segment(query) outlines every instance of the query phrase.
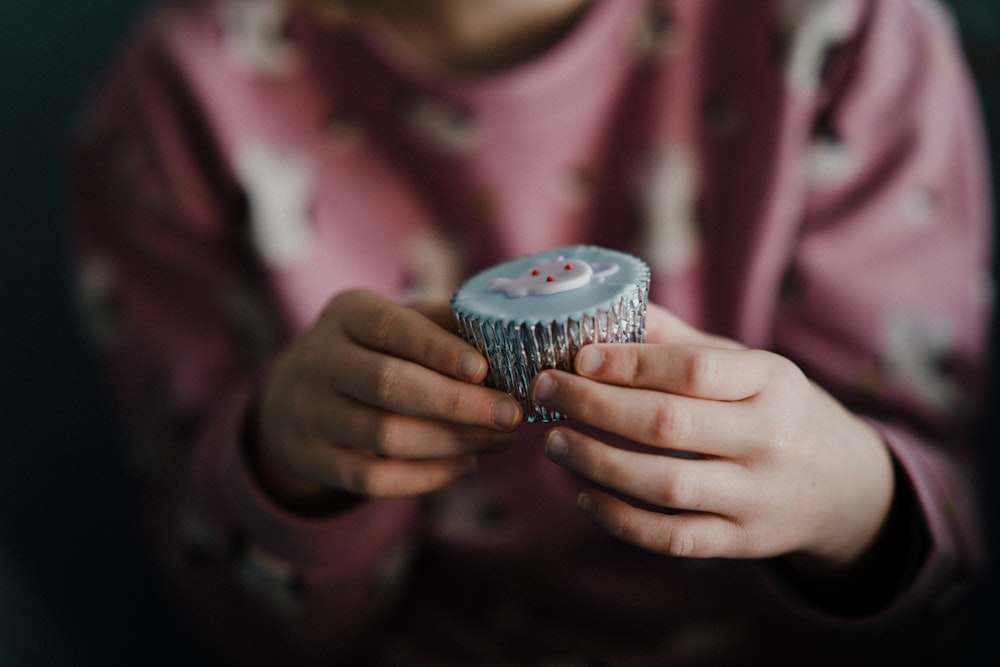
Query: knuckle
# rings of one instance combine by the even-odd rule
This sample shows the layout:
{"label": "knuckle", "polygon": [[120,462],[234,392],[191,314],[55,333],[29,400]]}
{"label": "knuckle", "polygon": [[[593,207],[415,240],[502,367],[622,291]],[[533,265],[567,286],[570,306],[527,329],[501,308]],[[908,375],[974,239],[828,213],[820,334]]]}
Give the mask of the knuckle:
{"label": "knuckle", "polygon": [[644,545],[655,551],[672,557],[687,558],[696,556],[698,547],[695,535],[682,524],[672,521],[656,521],[651,524],[646,524],[626,518],[620,525],[618,529],[618,537],[631,542]]}
{"label": "knuckle", "polygon": [[446,415],[455,418],[463,416],[465,411],[465,395],[461,388],[456,386],[450,386],[441,392],[441,403]]}
{"label": "knuckle", "polygon": [[648,374],[655,373],[656,368],[649,368],[649,364],[644,363],[644,357],[641,348],[637,346],[628,345],[623,347],[626,353],[621,355],[622,372],[625,380],[634,382]]}
{"label": "knuckle", "polygon": [[397,429],[393,420],[389,419],[381,419],[375,426],[370,441],[369,449],[374,453],[381,456],[399,456],[398,446]]}
{"label": "knuckle", "polygon": [[385,347],[391,339],[399,327],[399,314],[397,309],[385,307],[376,309],[369,317],[369,331],[375,345],[379,347]]}
{"label": "knuckle", "polygon": [[697,394],[709,389],[717,384],[720,374],[720,369],[717,355],[707,350],[699,350],[692,351],[692,353],[687,362],[686,375],[687,386]]}
{"label": "knuckle", "polygon": [[391,405],[396,397],[399,373],[397,365],[388,360],[378,364],[373,373],[372,380],[372,394],[375,401],[379,406]]}
{"label": "knuckle", "polygon": [[675,524],[663,530],[662,535],[665,551],[672,556],[682,558],[687,558],[697,556],[697,541],[693,532],[687,529],[681,524]]}
{"label": "knuckle", "polygon": [[626,514],[618,523],[612,525],[612,533],[618,538],[628,542],[637,543],[642,543],[642,532],[637,527],[630,514]]}
{"label": "knuckle", "polygon": [[698,507],[692,505],[696,504],[693,499],[697,497],[697,492],[694,487],[696,483],[691,476],[681,475],[664,482],[660,490],[659,497],[659,501],[664,507],[677,508],[698,509]]}
{"label": "knuckle", "polygon": [[772,365],[772,369],[770,381],[771,386],[776,389],[785,393],[791,393],[796,394],[801,391],[802,385],[805,380],[805,376],[799,367],[790,360],[785,357],[772,353],[768,352]]}
{"label": "knuckle", "polygon": [[450,365],[446,363],[451,361],[452,356],[458,356],[444,344],[438,337],[432,336],[423,336],[413,341],[417,358],[426,364],[434,367]]}
{"label": "knuckle", "polygon": [[686,558],[698,556],[698,544],[694,534],[686,530],[678,530],[674,532],[674,537],[672,545],[672,553],[679,557]]}
{"label": "knuckle", "polygon": [[653,413],[650,428],[650,436],[652,443],[661,444],[679,443],[685,441],[690,435],[693,429],[690,414],[671,401],[662,401]]}
{"label": "knuckle", "polygon": [[801,445],[801,440],[789,426],[780,426],[775,424],[765,430],[761,450],[764,454],[763,458],[780,462],[789,459]]}
{"label": "knuckle", "polygon": [[584,446],[570,449],[575,455],[577,466],[586,470],[596,480],[609,485],[614,484],[618,475],[619,469],[612,458],[605,453],[593,451]]}
{"label": "knuckle", "polygon": [[750,557],[755,557],[763,552],[760,545],[751,532],[744,524],[735,521],[733,529],[734,535],[733,540],[734,544],[734,548],[737,554]]}

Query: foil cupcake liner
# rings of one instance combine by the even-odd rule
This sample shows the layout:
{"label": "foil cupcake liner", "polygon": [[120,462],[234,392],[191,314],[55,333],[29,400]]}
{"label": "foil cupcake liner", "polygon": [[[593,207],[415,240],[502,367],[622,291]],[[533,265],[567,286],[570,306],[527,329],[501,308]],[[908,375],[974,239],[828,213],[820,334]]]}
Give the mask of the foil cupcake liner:
{"label": "foil cupcake liner", "polygon": [[585,345],[593,343],[645,343],[649,280],[635,286],[634,291],[622,297],[607,310],[598,309],[577,319],[545,322],[498,322],[476,318],[473,314],[454,310],[460,333],[488,359],[489,371],[484,384],[510,394],[522,403],[526,422],[547,422],[565,419],[565,415],[536,404],[531,399],[529,393],[532,380],[542,369],[572,370],[575,355]]}

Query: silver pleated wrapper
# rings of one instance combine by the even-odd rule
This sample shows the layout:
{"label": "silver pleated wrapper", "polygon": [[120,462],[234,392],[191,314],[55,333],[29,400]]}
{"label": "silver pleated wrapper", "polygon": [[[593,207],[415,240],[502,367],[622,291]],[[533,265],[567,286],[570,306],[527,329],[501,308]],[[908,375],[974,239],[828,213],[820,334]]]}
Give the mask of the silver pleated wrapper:
{"label": "silver pleated wrapper", "polygon": [[546,422],[564,419],[565,415],[536,404],[530,399],[529,392],[532,380],[541,370],[550,368],[572,371],[575,354],[585,345],[593,343],[645,343],[649,282],[648,277],[606,310],[598,309],[577,319],[546,322],[498,322],[481,319],[459,308],[453,308],[461,334],[489,360],[489,373],[483,384],[506,392],[522,402],[526,422]]}

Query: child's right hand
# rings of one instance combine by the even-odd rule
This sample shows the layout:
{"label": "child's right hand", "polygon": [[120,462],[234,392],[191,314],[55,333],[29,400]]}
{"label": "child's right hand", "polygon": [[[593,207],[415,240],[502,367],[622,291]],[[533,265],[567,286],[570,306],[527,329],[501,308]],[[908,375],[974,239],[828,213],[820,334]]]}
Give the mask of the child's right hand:
{"label": "child's right hand", "polygon": [[393,497],[425,493],[444,487],[476,464],[476,455],[507,446],[523,417],[519,403],[503,393],[479,385],[487,373],[486,359],[445,325],[453,318],[444,304],[419,310],[399,305],[370,291],[351,291],[333,298],[310,330],[303,334],[279,357],[265,379],[259,399],[250,456],[261,483],[278,501],[294,509],[315,510],[336,507],[336,501],[354,496]]}

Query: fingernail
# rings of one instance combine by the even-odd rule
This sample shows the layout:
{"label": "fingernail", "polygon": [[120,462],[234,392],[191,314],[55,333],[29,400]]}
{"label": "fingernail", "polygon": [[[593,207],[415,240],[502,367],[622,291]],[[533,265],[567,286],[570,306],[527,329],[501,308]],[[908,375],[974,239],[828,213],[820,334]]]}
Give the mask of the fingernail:
{"label": "fingernail", "polygon": [[548,373],[542,373],[536,378],[533,389],[532,397],[535,402],[544,404],[547,401],[554,395],[557,383]]}
{"label": "fingernail", "polygon": [[579,509],[591,515],[595,510],[595,505],[591,496],[585,493],[580,493],[577,500],[577,505]]}
{"label": "fingernail", "polygon": [[491,411],[491,420],[497,426],[503,428],[514,428],[520,419],[520,406],[512,399],[502,399],[494,404]]}
{"label": "fingernail", "polygon": [[553,430],[548,437],[545,446],[545,452],[548,457],[555,460],[563,460],[568,452],[568,442],[564,434],[557,430]]}
{"label": "fingernail", "polygon": [[576,367],[578,372],[582,375],[591,375],[597,372],[604,363],[605,357],[604,352],[599,349],[591,347],[585,347],[577,354]]}
{"label": "fingernail", "polygon": [[469,351],[462,354],[458,362],[458,370],[460,377],[470,381],[475,380],[479,377],[483,364],[483,360],[482,356],[475,352]]}

